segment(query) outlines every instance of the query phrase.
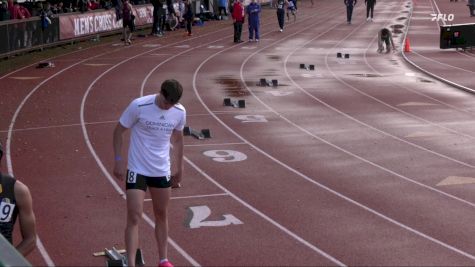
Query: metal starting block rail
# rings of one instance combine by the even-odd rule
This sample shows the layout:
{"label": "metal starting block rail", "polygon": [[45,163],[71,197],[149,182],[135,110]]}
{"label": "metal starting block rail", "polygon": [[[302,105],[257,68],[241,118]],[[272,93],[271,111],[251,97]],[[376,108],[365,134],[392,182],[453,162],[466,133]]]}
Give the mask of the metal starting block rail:
{"label": "metal starting block rail", "polygon": [[262,78],[258,81],[260,82],[256,85],[264,87],[268,86],[277,87],[279,84],[277,79],[273,79],[269,81],[265,78]]}
{"label": "metal starting block rail", "polygon": [[299,65],[300,69],[313,70],[311,71],[315,70],[315,65],[311,64],[310,63],[307,67],[306,64],[302,63]]}
{"label": "metal starting block rail", "polygon": [[229,98],[224,98],[223,104],[225,105],[223,106],[231,106],[237,108],[235,107],[244,108],[246,107],[245,100],[241,99],[242,100],[233,100]]}
{"label": "metal starting block rail", "polygon": [[[103,252],[97,252],[92,255],[97,256],[106,256],[110,259],[108,260],[107,261],[107,266],[110,267],[124,267],[128,266],[127,256],[121,255],[127,251],[123,250],[118,250],[114,247],[113,246],[111,250],[106,248]],[[145,264],[143,256],[141,249],[137,249],[136,254],[135,265],[138,266],[144,266]]]}
{"label": "metal starting block rail", "polygon": [[[344,57],[345,59],[349,59],[350,58],[350,54],[346,53],[345,52]],[[337,58],[342,58],[342,53],[340,52],[337,53]]]}
{"label": "metal starting block rail", "polygon": [[183,135],[186,136],[192,136],[196,138],[201,140],[206,138],[211,138],[211,134],[209,129],[203,129],[200,131],[198,131],[188,126],[185,126],[183,131]]}

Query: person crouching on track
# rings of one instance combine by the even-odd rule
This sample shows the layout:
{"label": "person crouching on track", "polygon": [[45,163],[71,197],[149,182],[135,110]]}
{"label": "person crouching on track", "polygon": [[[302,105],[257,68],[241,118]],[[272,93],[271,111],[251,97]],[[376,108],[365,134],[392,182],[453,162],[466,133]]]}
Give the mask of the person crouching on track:
{"label": "person crouching on track", "polygon": [[247,6],[246,10],[248,15],[249,31],[249,42],[253,42],[254,40],[254,33],[255,35],[255,41],[258,42],[260,37],[259,35],[260,17],[261,8],[260,4],[257,3],[256,0],[252,0],[252,2]]}
{"label": "person crouching on track", "polygon": [[[32,198],[29,190],[26,185],[9,175],[5,175],[0,172],[0,234],[4,236],[11,244],[13,240],[12,236],[17,217],[19,220],[20,229],[22,241],[14,248],[24,256],[26,256],[36,248],[36,221],[32,206]],[[3,149],[0,142],[0,161],[3,155]]]}
{"label": "person crouching on track", "polygon": [[378,48],[377,52],[381,54],[384,50],[384,45],[385,43],[386,53],[390,53],[392,47],[393,51],[397,51],[396,50],[390,29],[384,28],[378,32]]}
{"label": "person crouching on track", "polygon": [[245,12],[243,4],[243,0],[236,0],[233,6],[232,16],[233,20],[234,30],[234,43],[238,43],[242,42],[241,38],[242,30],[242,26],[245,20]]}
{"label": "person crouching on track", "polygon": [[[113,146],[115,157],[115,163],[113,172],[117,179],[121,180],[126,179],[127,223],[125,233],[125,238],[128,266],[135,266],[136,254],[139,243],[139,223],[142,217],[144,199],[148,187],[150,191],[155,219],[155,235],[158,245],[159,267],[174,267],[167,258],[168,232],[168,207],[171,196],[171,187],[179,187],[183,172],[183,131],[186,120],[186,111],[183,105],[178,103],[182,95],[183,89],[178,81],[171,79],[163,82],[159,93],[140,97],[132,101],[121,116],[113,134]],[[129,128],[131,132],[128,159],[127,165],[122,156],[122,149],[123,135]],[[175,175],[171,176],[171,163],[177,171]],[[170,150],[170,143],[173,143],[173,151]]]}

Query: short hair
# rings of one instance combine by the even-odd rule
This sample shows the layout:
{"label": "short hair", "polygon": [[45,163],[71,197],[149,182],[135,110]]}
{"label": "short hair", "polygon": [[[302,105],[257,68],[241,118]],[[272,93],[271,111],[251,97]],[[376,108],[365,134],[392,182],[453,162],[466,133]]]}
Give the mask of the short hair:
{"label": "short hair", "polygon": [[183,91],[182,85],[176,80],[174,79],[168,79],[163,82],[161,86],[161,93],[164,97],[169,103],[174,104],[178,103],[182,95]]}

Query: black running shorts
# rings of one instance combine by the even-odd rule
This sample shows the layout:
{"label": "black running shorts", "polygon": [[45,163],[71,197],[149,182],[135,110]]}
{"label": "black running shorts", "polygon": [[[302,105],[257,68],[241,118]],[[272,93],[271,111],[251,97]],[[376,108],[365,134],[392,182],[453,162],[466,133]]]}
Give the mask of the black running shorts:
{"label": "black running shorts", "polygon": [[171,176],[153,177],[151,177],[139,174],[135,172],[129,170],[127,171],[126,182],[126,189],[139,189],[145,191],[147,190],[147,187],[158,188],[167,188],[171,187]]}

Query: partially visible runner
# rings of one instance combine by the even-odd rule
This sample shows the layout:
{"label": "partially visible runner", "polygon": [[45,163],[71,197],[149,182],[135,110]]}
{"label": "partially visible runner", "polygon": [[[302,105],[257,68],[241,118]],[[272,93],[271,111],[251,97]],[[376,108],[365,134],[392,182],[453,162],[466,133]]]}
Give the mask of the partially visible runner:
{"label": "partially visible runner", "polygon": [[[171,187],[178,187],[183,175],[183,130],[186,120],[186,109],[178,102],[182,96],[183,88],[178,81],[171,79],[163,82],[159,93],[138,98],[132,101],[123,113],[114,131],[113,138],[113,145],[115,157],[115,163],[113,172],[116,177],[121,180],[126,176],[127,218],[127,224],[125,232],[125,238],[128,266],[135,266],[135,253],[139,245],[138,225],[142,217],[145,193],[148,187],[151,195],[155,219],[155,236],[157,241],[159,258],[159,267],[173,267],[167,257],[168,233],[168,206],[171,195]],[[131,129],[130,143],[128,155],[127,173],[125,159],[122,155],[123,134],[127,129]],[[170,142],[173,142],[173,161],[170,160]],[[176,169],[176,173],[171,177],[171,169]]]}
{"label": "partially visible runner", "polygon": [[[14,247],[24,256],[27,256],[36,246],[36,221],[32,206],[32,198],[29,190],[27,186],[13,177],[8,175],[5,175],[0,172],[0,232],[9,242],[13,244],[13,240],[12,236],[16,220],[18,217],[22,241]],[[3,149],[0,142],[0,161],[3,155]]]}

